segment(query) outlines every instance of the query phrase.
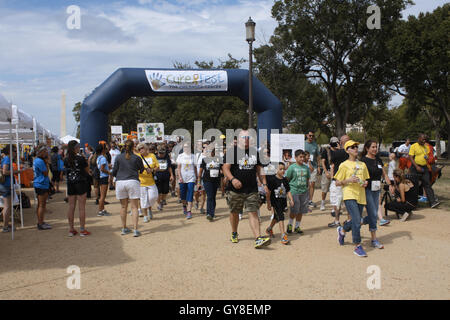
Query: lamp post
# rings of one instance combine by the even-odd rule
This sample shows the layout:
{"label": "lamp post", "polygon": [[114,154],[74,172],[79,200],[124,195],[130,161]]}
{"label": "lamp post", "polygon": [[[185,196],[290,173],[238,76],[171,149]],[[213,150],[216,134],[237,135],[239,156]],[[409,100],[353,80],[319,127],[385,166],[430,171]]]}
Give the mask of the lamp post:
{"label": "lamp post", "polygon": [[252,74],[252,44],[254,40],[255,42],[255,27],[256,23],[249,16],[249,20],[245,23],[246,31],[246,41],[248,42],[249,46],[249,129],[253,128],[253,97]]}

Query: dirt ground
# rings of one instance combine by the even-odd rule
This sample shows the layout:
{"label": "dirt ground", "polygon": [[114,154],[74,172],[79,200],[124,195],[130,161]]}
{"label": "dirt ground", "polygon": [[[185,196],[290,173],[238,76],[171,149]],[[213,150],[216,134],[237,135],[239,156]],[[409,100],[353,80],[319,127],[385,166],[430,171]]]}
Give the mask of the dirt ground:
{"label": "dirt ground", "polygon": [[[303,218],[302,225],[304,235],[290,235],[291,244],[287,246],[280,244],[278,226],[274,227],[276,237],[270,246],[259,250],[255,250],[247,216],[242,220],[239,227],[240,243],[230,243],[230,227],[225,199],[218,195],[217,219],[211,223],[195,209],[192,220],[186,220],[176,199],[169,196],[168,203],[163,212],[155,212],[153,220],[146,224],[140,219],[141,237],[135,239],[132,235],[120,236],[119,204],[113,192],[109,190],[107,210],[114,215],[107,217],[97,217],[97,207],[92,199],[87,204],[87,226],[92,235],[84,238],[79,237],[69,238],[66,216],[67,204],[63,202],[63,194],[54,195],[48,206],[52,213],[45,218],[54,228],[49,231],[37,231],[34,209],[24,209],[25,227],[17,229],[14,242],[9,233],[0,233],[0,299],[239,299],[450,299],[450,212],[445,209],[420,209],[406,222],[401,222],[392,215],[390,225],[379,228],[378,238],[386,247],[382,250],[370,248],[370,236],[367,226],[362,227],[363,244],[368,254],[367,259],[354,256],[350,233],[346,238],[346,246],[338,246],[336,228],[328,228],[327,224],[332,221],[328,199],[326,211],[315,210]],[[67,267],[77,265],[81,271],[81,289],[67,289],[68,276]],[[367,282],[373,275],[369,267],[374,265],[380,268],[381,289],[368,289]],[[262,232],[269,224],[270,215],[265,207],[262,211]],[[320,201],[320,191],[316,189],[315,200]],[[29,188],[26,194],[33,195]]]}

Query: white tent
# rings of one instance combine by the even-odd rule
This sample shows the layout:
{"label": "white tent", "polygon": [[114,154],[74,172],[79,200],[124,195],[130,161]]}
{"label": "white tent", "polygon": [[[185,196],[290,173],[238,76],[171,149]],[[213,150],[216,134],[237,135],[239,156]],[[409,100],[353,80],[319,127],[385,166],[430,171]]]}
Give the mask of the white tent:
{"label": "white tent", "polygon": [[72,140],[76,140],[79,144],[80,140],[70,135],[68,135],[59,139],[64,143],[65,144],[66,144]]}

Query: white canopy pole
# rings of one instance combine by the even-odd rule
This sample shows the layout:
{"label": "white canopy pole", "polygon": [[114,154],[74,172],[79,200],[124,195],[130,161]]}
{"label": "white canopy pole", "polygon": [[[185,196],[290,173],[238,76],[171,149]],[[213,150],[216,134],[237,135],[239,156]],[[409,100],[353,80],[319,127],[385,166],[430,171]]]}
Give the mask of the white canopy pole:
{"label": "white canopy pole", "polygon": [[19,171],[18,174],[19,195],[19,205],[20,209],[21,225],[22,229],[24,227],[23,220],[23,214],[22,201],[21,182],[20,160],[20,153],[21,155],[20,149],[21,151],[19,144],[18,123],[16,123],[16,139],[17,145],[16,143],[17,153],[17,166]]}
{"label": "white canopy pole", "polygon": [[11,205],[10,209],[11,213],[11,221],[12,219],[11,226],[12,230],[11,231],[12,236],[12,240],[14,240],[14,203],[13,205],[14,199],[14,189],[13,168],[12,147],[13,140],[12,131],[13,108],[11,104],[11,118],[9,119],[10,125],[9,129],[10,133],[10,144],[9,142],[10,148],[9,156],[10,162],[10,179],[11,199]]}
{"label": "white canopy pole", "polygon": [[33,116],[33,126],[34,138],[33,147],[35,148],[37,145],[38,138],[37,127],[36,119]]}

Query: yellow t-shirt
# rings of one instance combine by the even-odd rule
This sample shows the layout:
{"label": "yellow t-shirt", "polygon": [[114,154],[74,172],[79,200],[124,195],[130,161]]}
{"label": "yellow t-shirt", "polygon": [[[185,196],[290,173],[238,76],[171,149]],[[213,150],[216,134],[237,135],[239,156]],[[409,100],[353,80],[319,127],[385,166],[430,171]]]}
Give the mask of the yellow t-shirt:
{"label": "yellow t-shirt", "polygon": [[409,155],[413,157],[416,164],[422,166],[426,166],[427,162],[425,158],[429,151],[427,146],[423,144],[423,146],[418,143],[414,143],[411,147],[410,146]]}
{"label": "yellow t-shirt", "polygon": [[[155,184],[155,180],[154,179],[153,174],[148,174],[145,170],[144,172],[139,174],[140,185],[143,186],[151,186]],[[144,160],[143,162],[144,168],[159,168],[159,163],[156,158],[156,157],[153,153],[149,153],[145,158],[146,162]],[[142,158],[140,155],[138,157]],[[147,161],[148,165],[146,163]]]}
{"label": "yellow t-shirt", "polygon": [[[360,181],[364,182],[370,178],[368,170],[364,162],[360,161],[353,161],[347,160],[340,164],[338,172],[335,174],[334,178],[337,180],[342,181],[347,179],[354,175],[360,179]],[[350,183],[343,186],[343,200],[356,200],[358,204],[366,205],[366,199],[365,188],[358,183]]]}

